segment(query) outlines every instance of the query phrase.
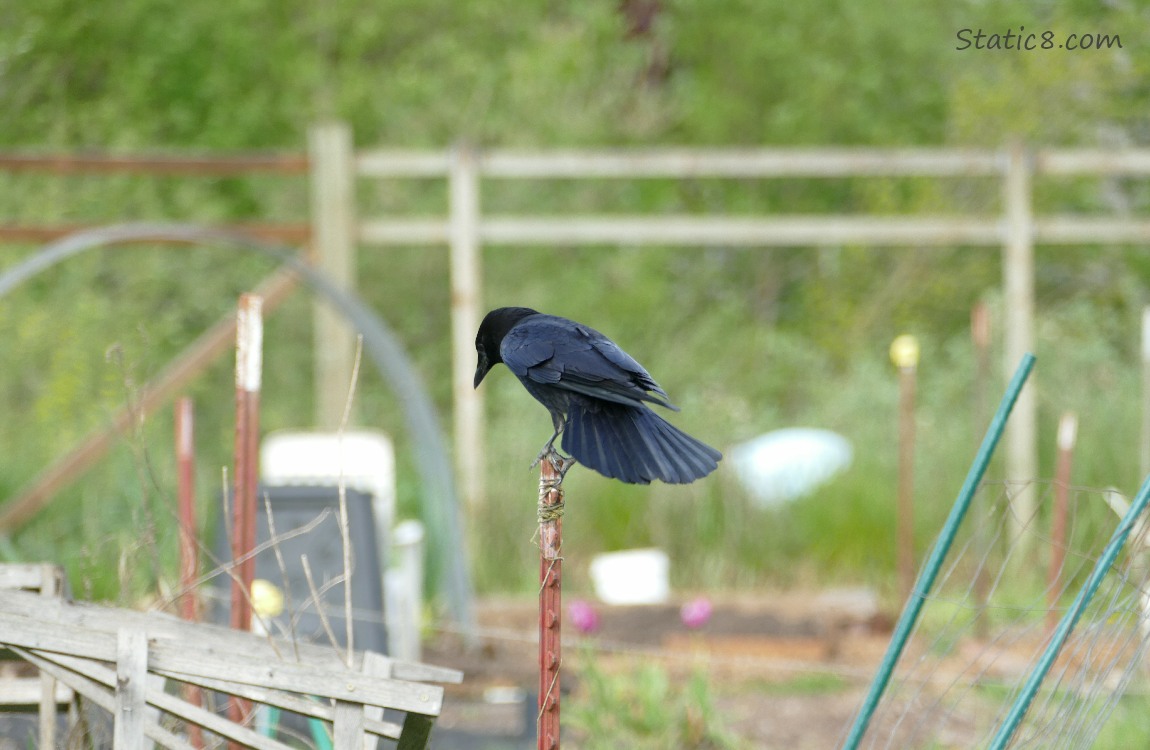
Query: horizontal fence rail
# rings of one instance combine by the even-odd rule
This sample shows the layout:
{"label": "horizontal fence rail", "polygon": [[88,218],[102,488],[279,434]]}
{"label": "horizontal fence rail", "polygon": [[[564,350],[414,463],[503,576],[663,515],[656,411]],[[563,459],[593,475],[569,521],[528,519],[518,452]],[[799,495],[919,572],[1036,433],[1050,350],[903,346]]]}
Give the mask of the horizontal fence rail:
{"label": "horizontal fence rail", "polygon": [[[501,149],[475,151],[475,166],[482,177],[535,179],[596,178],[761,178],[944,177],[999,176],[1007,170],[1007,154],[999,150],[954,149],[873,149],[849,148],[802,149],[681,149],[548,150],[528,151]],[[1067,150],[1037,150],[1031,153],[1031,168],[1038,175],[1150,175],[1150,149],[1071,149]],[[371,178],[441,178],[449,176],[452,161],[450,152],[378,149],[359,151],[354,159],[357,176]]]}
{"label": "horizontal fence rail", "polygon": [[[780,247],[854,244],[876,246],[1001,246],[1008,231],[1000,218],[936,216],[849,217],[812,215],[769,219],[758,219],[735,216],[715,217],[711,216],[655,218],[628,216],[554,216],[546,217],[487,216],[480,219],[477,229],[479,239],[488,244],[514,246],[540,246],[550,243],[592,245],[665,245],[674,246],[711,245]],[[1150,242],[1150,220],[1096,218],[1085,216],[1035,218],[1031,234],[1037,245],[1084,245],[1138,243]],[[366,219],[359,222],[358,237],[363,244],[388,245],[441,245],[450,242],[451,224],[448,219]]]}
{"label": "horizontal fence rail", "polygon": [[27,172],[45,172],[57,174],[102,174],[125,173],[153,175],[192,175],[239,176],[257,172],[267,172],[283,174],[306,174],[311,167],[307,155],[290,153],[276,154],[199,155],[183,154],[141,154],[127,155],[105,154],[42,154],[0,153],[0,171]]}

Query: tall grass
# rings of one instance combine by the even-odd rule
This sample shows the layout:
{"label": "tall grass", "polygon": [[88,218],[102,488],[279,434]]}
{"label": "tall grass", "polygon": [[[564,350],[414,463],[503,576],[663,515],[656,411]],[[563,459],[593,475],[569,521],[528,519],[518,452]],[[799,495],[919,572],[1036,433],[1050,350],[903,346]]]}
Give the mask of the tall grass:
{"label": "tall grass", "polygon": [[[585,321],[615,339],[649,369],[683,410],[669,419],[722,450],[768,430],[798,425],[836,429],[855,445],[854,465],[809,496],[772,511],[754,507],[725,461],[715,475],[688,487],[621,485],[578,467],[567,476],[566,554],[571,592],[587,589],[586,563],[596,552],[656,544],[669,551],[674,585],[682,590],[795,584],[866,583],[886,587],[893,580],[898,380],[886,352],[891,337],[906,330],[918,334],[923,348],[918,387],[915,504],[915,540],[920,558],[948,511],[990,415],[975,413],[973,351],[964,331],[904,311],[860,337],[802,318],[809,306],[780,293],[771,312],[755,307],[764,274],[787,271],[795,260],[784,254],[767,261],[751,253],[650,249],[625,251],[596,249],[487,254],[487,304],[525,304]],[[153,266],[135,256],[109,254],[55,274],[56,283],[20,292],[18,315],[0,320],[9,372],[3,382],[8,402],[22,405],[1,430],[11,449],[0,471],[0,485],[9,495],[157,370],[188,339],[171,316],[123,320],[115,305],[96,300],[72,311],[69,300],[85,301],[84,279],[105,279],[123,294],[141,285]],[[12,539],[23,559],[61,559],[100,596],[118,596],[117,568],[142,580],[129,586],[144,590],[175,571],[170,417],[164,412],[150,418],[106,460]],[[1078,411],[1081,431],[1072,480],[1079,485],[1133,490],[1137,482],[1139,376],[1136,364],[1137,310],[1112,310],[1083,299],[1040,309],[1037,350],[1041,477],[1051,474],[1057,417],[1066,408]],[[534,509],[537,475],[527,467],[550,432],[550,419],[501,367],[484,382],[488,421],[487,503],[467,521],[474,578],[480,592],[530,592],[535,584]],[[449,428],[450,405],[446,259],[442,254],[400,250],[364,257],[365,296],[400,332]],[[305,426],[311,422],[309,300],[299,296],[269,318],[265,335],[264,430]],[[200,504],[205,534],[214,529],[221,469],[231,461],[231,365],[227,356],[190,389],[197,402]],[[377,372],[363,372],[357,424],[387,430],[397,439],[400,515],[420,516],[421,491],[400,405]],[[198,320],[209,322],[226,311],[243,279],[204,288],[194,304]],[[123,553],[152,533],[162,570],[122,563]],[[998,351],[988,399],[996,403],[1003,381]],[[846,261],[828,262],[820,273],[848,273]],[[148,290],[158,307],[176,288]],[[1001,302],[990,296],[995,320],[1001,320]],[[116,346],[122,349],[120,364],[105,355]],[[191,276],[211,270],[196,261]],[[267,270],[252,264],[250,280]],[[1002,477],[999,459],[988,477]],[[40,338],[19,333],[31,325]]]}

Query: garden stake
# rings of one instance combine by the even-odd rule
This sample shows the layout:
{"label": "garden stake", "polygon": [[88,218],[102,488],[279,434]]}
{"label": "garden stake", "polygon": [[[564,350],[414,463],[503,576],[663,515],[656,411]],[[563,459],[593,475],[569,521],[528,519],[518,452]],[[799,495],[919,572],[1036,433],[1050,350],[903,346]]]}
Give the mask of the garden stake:
{"label": "garden stake", "polygon": [[[255,558],[243,559],[254,549],[256,542],[256,509],[258,474],[259,407],[262,369],[262,297],[254,294],[242,294],[237,314],[235,460],[233,506],[234,521],[232,546],[233,560],[241,560],[231,589],[231,627],[250,632],[252,616],[250,595],[255,569]],[[236,723],[245,723],[251,712],[251,703],[232,696],[229,700],[229,718]]]}
{"label": "garden stake", "polygon": [[[182,595],[179,601],[180,617],[191,622],[197,622],[199,618],[195,581],[198,575],[198,552],[196,546],[196,534],[194,472],[195,463],[193,433],[194,429],[193,404],[191,398],[184,396],[177,401],[175,413],[175,437],[177,451],[178,513],[180,524],[180,589]],[[191,684],[185,684],[183,690],[184,700],[197,707],[202,707],[202,688]],[[199,725],[188,723],[187,728],[189,742],[196,748],[204,748],[203,730]]]}
{"label": "garden stake", "polygon": [[539,488],[538,509],[540,560],[539,623],[539,679],[537,729],[537,750],[558,750],[560,743],[561,596],[561,528],[564,505],[562,483],[565,472],[574,461],[552,451],[542,458]]}

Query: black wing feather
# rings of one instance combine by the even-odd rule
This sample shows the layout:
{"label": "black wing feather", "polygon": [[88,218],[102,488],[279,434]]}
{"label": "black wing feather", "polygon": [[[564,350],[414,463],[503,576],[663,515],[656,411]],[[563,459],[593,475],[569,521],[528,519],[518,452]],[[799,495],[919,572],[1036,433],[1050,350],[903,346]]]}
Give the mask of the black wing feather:
{"label": "black wing feather", "polygon": [[564,318],[539,314],[526,318],[509,331],[500,345],[500,355],[504,363],[520,378],[557,387],[587,396],[630,406],[638,406],[644,402],[655,403],[673,410],[678,408],[666,401],[667,395],[640,364],[599,332]]}

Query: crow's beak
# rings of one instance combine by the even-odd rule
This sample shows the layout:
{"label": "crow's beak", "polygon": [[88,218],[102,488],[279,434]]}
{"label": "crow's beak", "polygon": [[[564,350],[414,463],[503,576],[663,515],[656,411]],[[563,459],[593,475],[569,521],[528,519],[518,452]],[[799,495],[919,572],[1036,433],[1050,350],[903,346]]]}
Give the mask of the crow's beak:
{"label": "crow's beak", "polygon": [[490,366],[487,361],[486,357],[480,354],[474,378],[473,386],[477,389],[480,384],[489,370],[490,370]]}

